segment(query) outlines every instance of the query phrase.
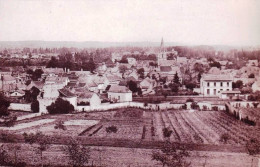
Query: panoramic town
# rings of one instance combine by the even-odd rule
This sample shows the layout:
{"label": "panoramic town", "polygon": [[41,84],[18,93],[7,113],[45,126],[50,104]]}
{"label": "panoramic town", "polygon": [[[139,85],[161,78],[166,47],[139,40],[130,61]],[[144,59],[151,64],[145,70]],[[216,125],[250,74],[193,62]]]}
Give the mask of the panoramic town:
{"label": "panoramic town", "polygon": [[214,45],[185,45],[171,43],[172,39],[166,36],[162,36],[152,43],[133,43],[38,41],[0,41],[0,166],[29,167],[72,167],[154,167],[260,167],[260,47],[252,46],[237,47]]}

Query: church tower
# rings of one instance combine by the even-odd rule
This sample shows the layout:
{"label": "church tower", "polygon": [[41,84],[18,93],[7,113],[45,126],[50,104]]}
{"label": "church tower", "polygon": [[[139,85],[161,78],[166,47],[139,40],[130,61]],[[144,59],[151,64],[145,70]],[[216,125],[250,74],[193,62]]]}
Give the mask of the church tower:
{"label": "church tower", "polygon": [[159,67],[162,63],[161,63],[163,60],[167,60],[167,56],[164,45],[164,41],[162,37],[160,48],[159,51],[159,53],[157,55],[157,63]]}

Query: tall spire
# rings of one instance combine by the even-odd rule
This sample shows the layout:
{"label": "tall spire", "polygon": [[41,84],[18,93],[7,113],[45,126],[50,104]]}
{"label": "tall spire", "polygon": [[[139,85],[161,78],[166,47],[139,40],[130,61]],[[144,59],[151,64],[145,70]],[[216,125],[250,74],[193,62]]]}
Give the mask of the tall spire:
{"label": "tall spire", "polygon": [[164,48],[164,43],[163,38],[162,36],[161,44],[161,48]]}
{"label": "tall spire", "polygon": [[162,36],[162,38],[160,47],[160,51],[162,52],[166,51],[164,49],[164,41]]}

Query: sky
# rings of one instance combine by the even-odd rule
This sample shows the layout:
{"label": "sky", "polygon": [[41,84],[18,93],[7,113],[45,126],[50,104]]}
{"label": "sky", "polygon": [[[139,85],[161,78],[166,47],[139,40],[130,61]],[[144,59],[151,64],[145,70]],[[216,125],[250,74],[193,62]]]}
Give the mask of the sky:
{"label": "sky", "polygon": [[153,42],[159,42],[163,36],[165,42],[175,42],[184,44],[199,45],[238,45],[242,46],[247,45],[260,45],[260,0],[87,0],[83,1],[79,0],[0,0],[0,41],[17,41],[34,40],[57,41],[92,41],[115,42],[142,42],[146,41]]}

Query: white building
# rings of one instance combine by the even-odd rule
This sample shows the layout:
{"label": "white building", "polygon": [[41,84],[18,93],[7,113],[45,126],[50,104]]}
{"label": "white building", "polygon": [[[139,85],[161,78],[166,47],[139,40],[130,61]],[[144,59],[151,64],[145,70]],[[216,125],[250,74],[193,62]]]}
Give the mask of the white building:
{"label": "white building", "polygon": [[118,102],[127,102],[132,101],[132,91],[130,91],[127,87],[123,86],[115,85],[111,85],[110,89],[108,91],[108,97],[111,101]]}
{"label": "white building", "polygon": [[207,74],[203,75],[200,82],[201,94],[205,95],[206,96],[218,96],[220,95],[222,91],[231,91],[232,89],[232,80],[233,80],[231,76],[227,75],[218,75]]}
{"label": "white building", "polygon": [[130,58],[127,58],[128,62],[128,64],[135,66],[136,66],[136,59],[132,57],[128,57]]}

